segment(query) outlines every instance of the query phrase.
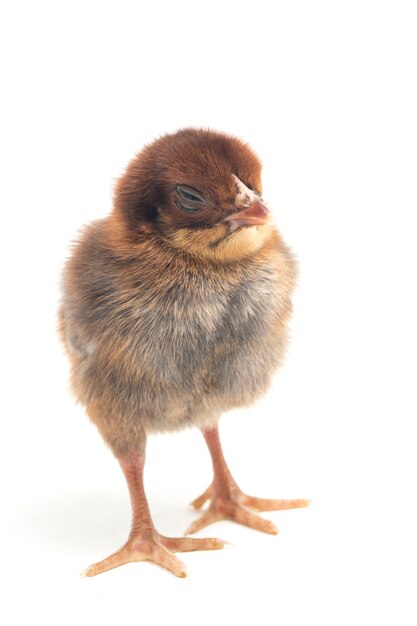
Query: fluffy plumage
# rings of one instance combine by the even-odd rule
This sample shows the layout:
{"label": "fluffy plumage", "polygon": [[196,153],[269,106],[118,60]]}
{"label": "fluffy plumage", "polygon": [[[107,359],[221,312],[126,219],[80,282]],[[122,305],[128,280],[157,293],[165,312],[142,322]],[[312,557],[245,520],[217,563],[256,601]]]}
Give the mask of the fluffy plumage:
{"label": "fluffy plumage", "polygon": [[175,430],[189,426],[212,429],[224,411],[251,404],[266,390],[284,352],[295,277],[294,259],[273,224],[261,199],[261,162],[251,149],[240,140],[217,132],[187,129],[174,134],[164,136],[146,147],[134,158],[116,185],[113,212],[106,218],[92,223],[84,229],[65,267],[59,329],[71,360],[73,392],[119,460],[144,452],[147,433]]}
{"label": "fluffy plumage", "polygon": [[[166,136],[146,148],[131,163],[117,185],[114,211],[110,217],[93,223],[85,229],[66,267],[62,311],[63,334],[72,363],[73,390],[114,451],[121,452],[142,441],[144,433],[171,430],[190,425],[203,426],[213,422],[226,410],[249,404],[268,388],[271,376],[279,363],[286,343],[286,323],[291,310],[290,297],[294,284],[294,261],[273,225],[249,227],[228,235],[227,226],[219,220],[232,209],[237,190],[232,173],[254,188],[260,188],[259,161],[244,143],[218,134],[190,130]],[[182,212],[171,200],[172,191],[180,181],[199,190],[212,201],[204,215]],[[211,243],[219,240],[223,242],[212,248]]]}

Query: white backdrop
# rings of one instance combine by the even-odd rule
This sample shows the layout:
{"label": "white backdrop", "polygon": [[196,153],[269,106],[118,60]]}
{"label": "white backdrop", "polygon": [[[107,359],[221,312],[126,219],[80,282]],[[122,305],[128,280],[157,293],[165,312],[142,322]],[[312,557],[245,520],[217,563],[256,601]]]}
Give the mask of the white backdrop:
{"label": "white backdrop", "polygon": [[[0,20],[1,76],[1,244],[2,318],[1,555],[3,623],[86,624],[156,623],[209,624],[240,620],[287,625],[415,624],[416,543],[415,478],[416,263],[417,59],[415,3],[402,1],[228,2],[22,2],[2,2]],[[164,133],[188,125],[207,126],[246,138],[263,158],[265,196],[274,211],[277,224],[298,257],[301,269],[288,357],[267,398],[252,409],[223,417],[221,427],[226,455],[237,480],[249,494],[268,497],[312,497],[311,509],[269,513],[282,532],[275,538],[223,521],[199,534],[229,539],[235,548],[221,552],[184,554],[190,577],[182,581],[151,564],[131,564],[92,579],[79,579],[80,570],[117,548],[126,539],[130,518],[127,490],[118,465],[67,390],[67,365],[54,331],[59,273],[78,226],[110,212],[113,181],[143,144]],[[206,487],[211,477],[210,459],[198,431],[155,437],[149,442],[146,484],[155,523],[165,534],[180,534],[196,515],[186,505]]]}

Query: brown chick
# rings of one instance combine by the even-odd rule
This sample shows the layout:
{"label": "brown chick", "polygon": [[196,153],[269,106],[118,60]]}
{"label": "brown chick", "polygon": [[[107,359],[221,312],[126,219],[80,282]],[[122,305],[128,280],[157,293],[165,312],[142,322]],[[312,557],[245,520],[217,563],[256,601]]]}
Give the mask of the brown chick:
{"label": "brown chick", "polygon": [[187,529],[190,534],[217,520],[228,519],[271,534],[277,533],[273,523],[260,517],[256,512],[305,506],[307,500],[266,500],[244,495],[234,481],[223,456],[217,426],[220,415],[227,410],[250,405],[266,391],[281,360],[287,340],[287,327],[296,272],[293,258],[273,224],[270,212],[261,198],[261,163],[252,150],[239,139],[208,130],[186,129],[161,138],[144,148],[132,161],[116,186],[113,212],[108,217],[86,226],[65,267],[59,329],[72,364],[71,387],[120,463],[128,484],[132,507],[132,528],[126,544],[117,552],[84,571],[89,577],[130,561],[151,560],[179,576],[186,576],[185,566],[172,552],[223,548],[225,541],[209,538],[169,538],[160,535],[153,525],[142,482],[147,434],[196,426],[202,430],[212,457],[214,472],[212,485],[192,504],[197,509],[209,500],[208,510]]}

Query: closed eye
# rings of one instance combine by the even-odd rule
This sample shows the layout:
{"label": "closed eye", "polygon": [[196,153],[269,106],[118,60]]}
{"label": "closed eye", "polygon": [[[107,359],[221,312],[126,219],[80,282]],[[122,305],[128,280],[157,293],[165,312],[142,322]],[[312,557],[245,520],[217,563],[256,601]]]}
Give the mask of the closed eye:
{"label": "closed eye", "polygon": [[178,196],[178,200],[177,204],[183,209],[190,212],[196,212],[201,210],[206,203],[206,202],[202,194],[198,191],[190,187],[183,185],[177,185],[176,190]]}

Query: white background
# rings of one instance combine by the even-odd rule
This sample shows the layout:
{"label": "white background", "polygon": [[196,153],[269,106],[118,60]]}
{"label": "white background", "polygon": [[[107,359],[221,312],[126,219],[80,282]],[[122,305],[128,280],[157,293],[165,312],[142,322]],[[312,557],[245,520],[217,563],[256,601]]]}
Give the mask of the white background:
{"label": "white background", "polygon": [[[205,625],[238,621],[286,625],[415,624],[416,550],[415,478],[416,362],[416,172],[417,160],[416,29],[415,3],[399,1],[237,2],[14,2],[1,3],[1,246],[2,322],[1,529],[2,623],[85,624],[164,623]],[[233,550],[182,555],[190,576],[180,580],[151,564],[131,564],[92,579],[81,579],[78,572],[118,547],[127,537],[130,513],[126,487],[118,465],[67,390],[67,365],[54,332],[59,276],[71,240],[82,223],[109,213],[114,181],[141,145],[164,133],[186,126],[210,126],[245,138],[263,158],[265,197],[273,208],[279,228],[298,256],[301,269],[288,358],[267,398],[252,409],[224,417],[221,427],[226,455],[238,482],[250,494],[268,497],[312,497],[311,509],[268,514],[282,531],[276,538],[223,522],[199,534],[231,540]],[[145,482],[156,526],[167,534],[181,534],[196,514],[186,505],[206,487],[211,477],[210,459],[198,431],[155,437],[149,443]]]}

